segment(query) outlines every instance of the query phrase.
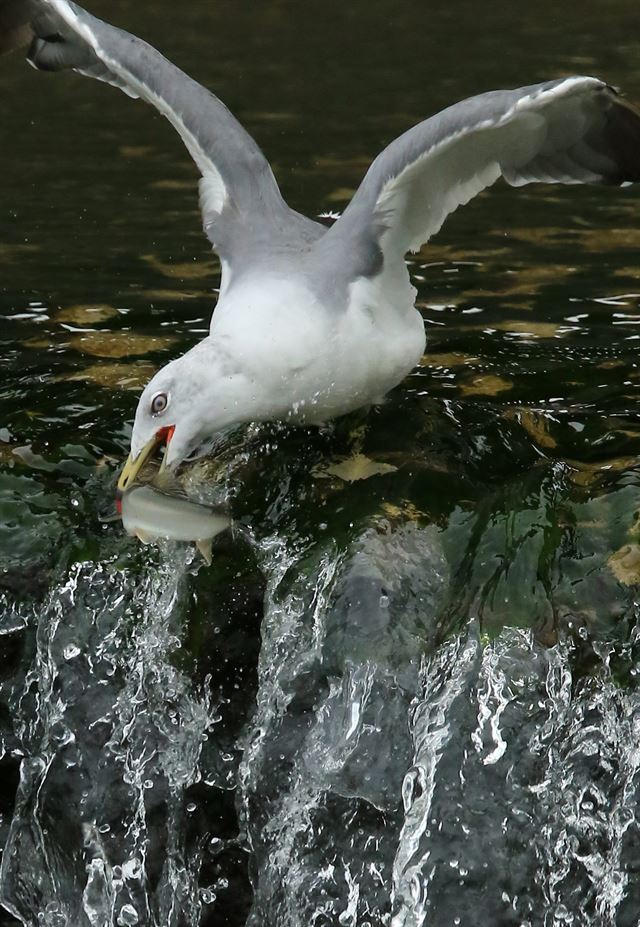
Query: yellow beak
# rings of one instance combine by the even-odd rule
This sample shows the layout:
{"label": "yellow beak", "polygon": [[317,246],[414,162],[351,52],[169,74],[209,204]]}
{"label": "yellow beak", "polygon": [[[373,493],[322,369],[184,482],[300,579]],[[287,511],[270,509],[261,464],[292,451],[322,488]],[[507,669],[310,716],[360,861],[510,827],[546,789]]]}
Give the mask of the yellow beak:
{"label": "yellow beak", "polygon": [[164,440],[164,436],[159,433],[152,437],[142,449],[135,459],[130,454],[121,472],[117,485],[117,490],[121,493],[128,489],[132,485],[141,469],[157,447]]}

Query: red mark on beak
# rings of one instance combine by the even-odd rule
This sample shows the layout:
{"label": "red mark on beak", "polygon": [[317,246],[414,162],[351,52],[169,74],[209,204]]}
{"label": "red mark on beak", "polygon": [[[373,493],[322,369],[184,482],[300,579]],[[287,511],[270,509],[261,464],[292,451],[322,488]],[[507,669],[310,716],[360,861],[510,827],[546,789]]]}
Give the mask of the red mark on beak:
{"label": "red mark on beak", "polygon": [[156,433],[157,439],[161,442],[165,442],[167,448],[172,438],[175,431],[175,426],[171,425],[159,429]]}
{"label": "red mark on beak", "polygon": [[164,443],[165,445],[164,459],[161,468],[163,470],[166,464],[169,445],[175,431],[175,425],[170,426],[165,426],[156,432],[156,438],[160,444]]}

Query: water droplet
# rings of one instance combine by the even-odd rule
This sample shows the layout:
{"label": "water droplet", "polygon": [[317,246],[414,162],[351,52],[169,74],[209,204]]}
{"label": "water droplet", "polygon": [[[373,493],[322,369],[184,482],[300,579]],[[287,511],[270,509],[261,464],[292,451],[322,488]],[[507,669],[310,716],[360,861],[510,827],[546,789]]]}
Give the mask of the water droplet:
{"label": "water droplet", "polygon": [[129,904],[124,904],[120,910],[116,923],[122,927],[132,927],[138,923],[138,915],[134,907]]}
{"label": "water droplet", "polygon": [[417,905],[421,903],[423,895],[423,885],[421,877],[418,873],[414,873],[411,878],[409,887],[410,895],[415,905]]}
{"label": "water droplet", "polygon": [[71,660],[78,656],[81,652],[80,648],[75,644],[71,643],[64,647],[63,652],[63,656],[65,660]]}
{"label": "water droplet", "polygon": [[196,810],[197,806],[194,802],[191,802],[186,805],[186,810],[188,813],[192,813]]}
{"label": "water droplet", "polygon": [[223,849],[224,845],[222,839],[217,837],[212,837],[208,844],[208,851],[213,855],[217,855]]}
{"label": "water droplet", "polygon": [[143,870],[140,861],[137,857],[133,857],[125,862],[122,867],[122,874],[125,879],[138,879],[142,876]]}

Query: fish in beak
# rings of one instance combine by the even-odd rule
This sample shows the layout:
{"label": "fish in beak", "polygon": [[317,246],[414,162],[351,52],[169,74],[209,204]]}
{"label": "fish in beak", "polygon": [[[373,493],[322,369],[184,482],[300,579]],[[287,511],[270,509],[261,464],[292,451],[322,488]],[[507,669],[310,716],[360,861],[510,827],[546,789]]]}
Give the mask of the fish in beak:
{"label": "fish in beak", "polygon": [[231,526],[231,518],[224,508],[196,503],[188,499],[166,494],[147,484],[129,490],[122,496],[121,515],[124,529],[129,535],[138,537],[145,545],[161,538],[182,541],[193,541],[207,563],[211,564],[212,554],[212,539]]}
{"label": "fish in beak", "polygon": [[[119,511],[121,510],[121,502],[122,494],[132,486],[141,469],[157,448],[163,444],[168,448],[176,426],[166,426],[159,429],[135,457],[130,454],[122,470],[117,484],[116,497],[116,504]],[[165,448],[165,456],[161,464],[160,472],[164,471],[167,454]]]}

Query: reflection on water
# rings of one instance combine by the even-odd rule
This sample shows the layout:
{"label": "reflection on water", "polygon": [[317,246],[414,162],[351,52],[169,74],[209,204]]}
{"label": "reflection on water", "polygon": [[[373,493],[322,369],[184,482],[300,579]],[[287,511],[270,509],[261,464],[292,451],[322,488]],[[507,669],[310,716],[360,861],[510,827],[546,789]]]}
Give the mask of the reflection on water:
{"label": "reflection on water", "polygon": [[[111,520],[116,467],[125,454],[137,390],[157,366],[194,343],[206,329],[217,279],[197,214],[194,170],[162,121],[109,90],[72,77],[35,75],[14,59],[2,61],[4,226],[0,247],[3,387],[0,393],[0,767],[1,923],[39,925],[234,925],[389,927],[492,924],[534,927],[635,927],[640,906],[638,812],[640,508],[637,345],[640,338],[637,192],[497,188],[451,218],[442,233],[410,263],[430,341],[420,367],[384,404],[320,432],[266,427],[239,434],[218,463],[184,475],[193,497],[228,494],[238,531],[216,541],[210,569],[182,545],[142,549]],[[629,30],[631,3],[616,0],[605,23],[594,1],[563,12],[546,0],[524,10],[501,0],[483,11],[482,29],[463,0],[447,5],[329,4],[321,16],[309,5],[250,4],[182,6],[95,0],[94,10],[142,33],[219,92],[260,139],[293,205],[310,214],[341,208],[379,147],[420,117],[472,92],[580,71],[596,72],[640,100],[640,54]]]}

